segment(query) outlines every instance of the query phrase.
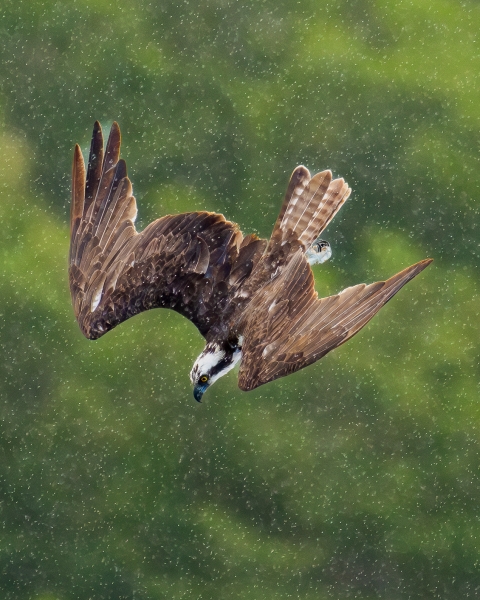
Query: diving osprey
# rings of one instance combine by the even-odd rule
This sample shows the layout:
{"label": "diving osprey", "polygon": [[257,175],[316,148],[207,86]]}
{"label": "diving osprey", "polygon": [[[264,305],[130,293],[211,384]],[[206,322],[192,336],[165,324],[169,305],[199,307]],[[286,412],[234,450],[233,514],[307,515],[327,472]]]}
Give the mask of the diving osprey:
{"label": "diving osprey", "polygon": [[121,136],[117,123],[113,123],[105,151],[100,123],[94,125],[87,173],[79,146],[74,148],[69,279],[74,311],[81,330],[88,339],[97,339],[123,321],[145,310],[161,307],[173,309],[191,320],[206,340],[206,346],[195,362],[190,374],[196,400],[200,401],[206,389],[240,362],[239,388],[246,391],[292,373],[315,362],[356,334],[404,285],[430,264],[431,258],[418,262],[385,281],[354,286],[328,298],[318,298],[310,265],[326,261],[331,255],[330,245],[318,238],[352,192],[342,178],[333,180],[329,170],[313,175],[302,165],[293,171],[282,207],[269,241],[251,234],[244,237],[236,225],[211,212],[195,212],[165,216],[153,222],[140,233],[134,227],[137,209],[124,159],[119,159]]}

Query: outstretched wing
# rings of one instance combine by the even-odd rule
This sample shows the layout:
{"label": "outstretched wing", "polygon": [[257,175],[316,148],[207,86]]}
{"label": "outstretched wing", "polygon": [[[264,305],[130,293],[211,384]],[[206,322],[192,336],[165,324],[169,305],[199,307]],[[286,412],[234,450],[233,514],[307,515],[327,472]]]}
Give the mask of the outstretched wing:
{"label": "outstretched wing", "polygon": [[75,149],[73,169],[69,271],[70,287],[75,314],[80,327],[86,337],[96,339],[126,319],[148,309],[159,307],[171,308],[190,319],[204,336],[220,313],[228,295],[229,278],[233,267],[242,273],[242,264],[238,265],[239,249],[245,256],[244,244],[254,241],[254,236],[249,236],[242,245],[242,235],[236,225],[226,221],[223,215],[206,212],[197,212],[166,216],[155,221],[138,234],[134,225],[137,209],[125,163],[119,158],[121,138],[118,124],[113,124],[105,151],[100,123],[95,122],[86,177],[82,154],[78,145]]}
{"label": "outstretched wing", "polygon": [[337,295],[319,299],[314,288],[313,274],[301,250],[295,253],[282,274],[270,283],[253,298],[249,307],[251,312],[245,327],[241,366],[239,374],[239,388],[248,391],[273,380],[288,375],[313,363],[352,337],[409,281],[431,263],[429,258],[409,267],[387,280],[368,285],[362,284],[347,288]]}

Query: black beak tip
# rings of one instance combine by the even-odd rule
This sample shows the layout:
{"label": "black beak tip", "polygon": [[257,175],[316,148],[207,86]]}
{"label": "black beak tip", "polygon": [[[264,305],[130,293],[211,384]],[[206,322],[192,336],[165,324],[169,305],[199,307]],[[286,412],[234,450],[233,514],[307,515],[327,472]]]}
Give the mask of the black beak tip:
{"label": "black beak tip", "polygon": [[197,402],[201,403],[201,401],[204,391],[205,390],[200,387],[195,387],[193,393],[194,397]]}

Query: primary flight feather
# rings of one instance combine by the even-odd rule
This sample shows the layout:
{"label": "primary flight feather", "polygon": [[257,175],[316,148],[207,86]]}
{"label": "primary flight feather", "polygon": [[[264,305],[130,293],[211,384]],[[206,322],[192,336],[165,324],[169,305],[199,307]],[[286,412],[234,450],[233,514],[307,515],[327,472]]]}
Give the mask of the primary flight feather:
{"label": "primary flight feather", "polygon": [[294,170],[272,234],[268,241],[253,235],[243,236],[238,227],[219,214],[208,212],[193,212],[161,217],[138,233],[134,225],[137,209],[125,163],[120,157],[121,136],[118,124],[113,123],[105,150],[100,124],[95,122],[87,171],[79,146],[75,148],[72,177],[71,230],[69,277],[73,306],[80,329],[87,338],[95,340],[126,319],[151,308],[171,308],[191,320],[206,340],[206,345],[189,373],[198,402],[207,388],[240,361],[239,388],[247,391],[296,371],[318,360],[353,336],[409,281],[430,264],[431,258],[420,261],[385,281],[354,286],[326,299],[317,297],[311,265],[323,262],[331,256],[330,245],[319,237],[352,192],[342,178],[333,180],[331,172],[325,171],[312,176],[303,165]]}

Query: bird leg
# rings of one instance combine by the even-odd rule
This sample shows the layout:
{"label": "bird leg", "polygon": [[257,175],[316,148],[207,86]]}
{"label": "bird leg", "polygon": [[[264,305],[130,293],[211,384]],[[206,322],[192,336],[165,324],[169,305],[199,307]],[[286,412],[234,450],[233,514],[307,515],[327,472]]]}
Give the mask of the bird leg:
{"label": "bird leg", "polygon": [[332,251],[329,242],[326,241],[319,238],[317,238],[312,245],[306,252],[305,254],[309,264],[312,266],[316,264],[321,264],[325,262],[332,257]]}

